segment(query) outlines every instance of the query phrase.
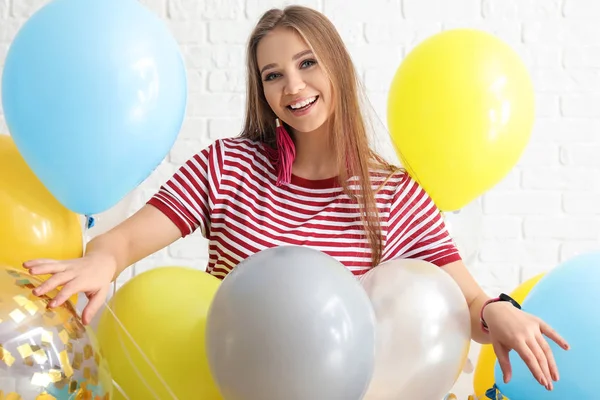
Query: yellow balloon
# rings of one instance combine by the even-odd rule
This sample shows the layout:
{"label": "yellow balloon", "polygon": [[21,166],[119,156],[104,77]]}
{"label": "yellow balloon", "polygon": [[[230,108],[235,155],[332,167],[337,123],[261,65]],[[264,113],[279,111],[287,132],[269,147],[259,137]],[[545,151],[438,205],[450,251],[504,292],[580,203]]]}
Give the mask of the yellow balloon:
{"label": "yellow balloon", "polygon": [[490,34],[470,29],[455,29],[432,36],[414,48],[400,65],[394,77],[389,90],[387,116],[391,138],[398,156],[409,174],[421,184],[442,211],[458,210],[499,182],[516,164],[529,140],[534,120],[534,92],[529,73],[517,54],[506,44]]}
{"label": "yellow balloon", "polygon": [[[494,386],[495,381],[494,372],[495,364],[497,359],[494,351],[491,344],[482,345],[474,373],[474,377],[473,381],[474,385],[474,389],[476,397],[483,396],[487,390]],[[519,285],[510,295],[514,299],[521,304],[522,304],[531,290],[545,274],[542,273],[533,277]]]}
{"label": "yellow balloon", "polygon": [[[153,269],[136,276],[124,284],[115,294],[109,304],[110,309],[103,310],[97,329],[97,338],[109,364],[113,378],[129,399],[172,399],[171,391],[178,399],[222,399],[210,372],[205,347],[205,327],[208,310],[220,283],[219,279],[202,271],[184,267],[162,267]],[[114,390],[116,398],[123,398]]]}
{"label": "yellow balloon", "polygon": [[[82,257],[83,252],[83,238],[81,222],[77,214],[64,207],[46,188],[27,165],[10,136],[0,134],[0,263],[21,269],[24,261],[38,258],[67,259]],[[48,279],[48,274],[35,277],[42,280]],[[70,299],[74,304],[78,301],[76,295]]]}

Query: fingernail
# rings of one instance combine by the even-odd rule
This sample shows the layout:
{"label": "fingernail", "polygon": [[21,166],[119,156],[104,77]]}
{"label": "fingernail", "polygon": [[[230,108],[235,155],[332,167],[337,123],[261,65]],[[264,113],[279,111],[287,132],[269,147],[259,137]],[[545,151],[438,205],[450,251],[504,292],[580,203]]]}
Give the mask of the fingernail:
{"label": "fingernail", "polygon": [[50,308],[54,308],[56,305],[56,300],[55,302],[54,300],[50,302],[49,305]]}

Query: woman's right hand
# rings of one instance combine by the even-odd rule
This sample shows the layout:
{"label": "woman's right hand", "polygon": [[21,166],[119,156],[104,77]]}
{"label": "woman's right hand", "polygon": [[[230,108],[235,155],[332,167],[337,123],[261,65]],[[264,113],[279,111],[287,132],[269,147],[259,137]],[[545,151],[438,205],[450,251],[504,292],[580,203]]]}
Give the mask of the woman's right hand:
{"label": "woman's right hand", "polygon": [[111,282],[115,277],[117,270],[117,264],[115,258],[101,253],[90,253],[81,258],[66,260],[38,259],[27,261],[22,265],[33,275],[53,274],[32,292],[35,296],[41,296],[61,286],[63,287],[49,305],[51,307],[56,307],[61,305],[73,295],[80,292],[85,293],[89,301],[82,313],[82,320],[84,324],[88,325],[104,303],[107,296]]}

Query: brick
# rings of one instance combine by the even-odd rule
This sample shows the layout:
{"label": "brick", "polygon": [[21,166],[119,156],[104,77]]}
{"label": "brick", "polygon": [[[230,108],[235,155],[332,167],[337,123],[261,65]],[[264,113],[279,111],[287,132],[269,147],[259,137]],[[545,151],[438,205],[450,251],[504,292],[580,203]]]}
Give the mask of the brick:
{"label": "brick", "polygon": [[566,20],[561,18],[543,21],[527,21],[523,23],[523,42],[527,44],[534,44],[561,45],[566,44],[591,45],[597,45],[596,39],[600,34],[600,25],[591,20]]}
{"label": "brick", "polygon": [[256,23],[260,17],[267,11],[272,8],[283,8],[289,5],[299,5],[308,7],[323,12],[322,8],[320,5],[320,0],[250,0],[246,0],[246,17],[253,22]]}
{"label": "brick", "polygon": [[21,28],[25,21],[22,19],[11,18],[7,18],[0,23],[0,43],[11,43],[14,39],[17,33]]}
{"label": "brick", "polygon": [[561,68],[537,68],[531,72],[531,78],[536,92],[541,93],[545,92],[560,93],[570,92],[579,89],[586,88],[585,84],[578,83],[574,78],[572,73]]}
{"label": "brick", "polygon": [[178,140],[172,148],[169,154],[169,162],[179,167],[182,165],[192,157],[212,143],[209,139],[204,137],[189,139],[184,139]]}
{"label": "brick", "polygon": [[591,219],[587,216],[558,216],[554,217],[548,216],[539,217],[526,217],[524,220],[523,229],[525,238],[558,239],[562,240],[565,239],[584,240],[597,238],[600,233],[600,218],[596,219]]}
{"label": "brick", "polygon": [[[180,240],[179,240],[169,247],[169,254],[171,257],[189,260],[193,260],[207,254],[208,240],[203,237],[198,230],[196,233]],[[203,265],[208,258],[206,256]]]}
{"label": "brick", "polygon": [[559,144],[567,144],[577,142],[584,142],[586,143],[600,141],[600,121],[587,118],[562,118],[537,118],[533,130],[531,138],[531,142],[551,142]]}
{"label": "brick", "polygon": [[[520,269],[517,263],[505,262],[488,262],[488,263],[476,265],[470,268],[470,272],[480,286],[485,287],[494,287],[500,283],[509,288],[513,288],[519,285]],[[502,291],[506,292],[506,290],[499,290],[494,292],[496,296]]]}
{"label": "brick", "polygon": [[0,0],[0,19],[7,19],[10,13],[10,5],[9,0]]}
{"label": "brick", "polygon": [[244,96],[240,94],[210,94],[199,93],[195,94],[190,94],[188,102],[188,115],[192,117],[237,117],[243,114],[245,104],[244,101]]}
{"label": "brick", "polygon": [[168,0],[168,16],[174,20],[186,20],[197,21],[202,19],[223,20],[235,20],[243,18],[243,0],[205,0],[201,1],[195,0]]}
{"label": "brick", "polygon": [[600,72],[597,68],[591,69],[585,69],[569,70],[568,72],[571,83],[574,90],[582,92],[596,92],[600,91]]}
{"label": "brick", "polygon": [[216,21],[208,23],[208,39],[211,44],[237,44],[246,45],[253,28],[254,28],[254,24],[248,21]]}
{"label": "brick", "polygon": [[560,241],[548,239],[531,239],[527,241],[523,241],[512,239],[500,240],[486,241],[483,245],[480,252],[480,259],[488,265],[494,263],[526,264],[535,263],[555,265],[558,260]]}
{"label": "brick", "polygon": [[502,19],[514,20],[517,19],[530,19],[537,20],[551,18],[558,18],[561,14],[561,0],[482,0],[482,13],[485,18]]}
{"label": "brick", "polygon": [[188,68],[210,69],[233,68],[241,68],[245,65],[246,59],[246,55],[244,46],[238,45],[215,46],[209,45],[189,45],[184,48],[183,53]]}
{"label": "brick", "polygon": [[347,0],[324,0],[324,13],[329,16],[334,14],[337,19],[342,19],[353,22],[376,22],[381,21],[383,15],[392,20],[400,19],[402,15],[401,0],[378,0],[376,4],[366,1],[359,1],[352,3],[351,7]]}
{"label": "brick", "polygon": [[481,234],[484,239],[519,239],[522,235],[522,219],[521,217],[505,215],[499,216],[492,215],[484,218],[481,230]]}
{"label": "brick", "polygon": [[595,93],[583,93],[581,94],[566,94],[561,97],[560,106],[562,115],[568,117],[585,117],[596,118],[600,117],[600,95]]}
{"label": "brick", "polygon": [[246,93],[246,70],[217,70],[210,73],[208,77],[208,91],[215,93]]}
{"label": "brick", "polygon": [[563,13],[564,17],[571,19],[577,20],[582,19],[592,19],[597,21],[598,18],[600,18],[600,3],[596,1],[568,0],[564,0]]}
{"label": "brick", "polygon": [[148,8],[151,11],[158,16],[162,18],[166,18],[167,14],[167,0],[139,0],[141,4]]}
{"label": "brick", "polygon": [[522,167],[535,166],[559,166],[560,162],[560,148],[558,144],[552,143],[541,143],[533,142],[528,144],[521,158],[518,163],[518,166]]}
{"label": "brick", "polygon": [[188,69],[187,72],[187,83],[188,93],[201,93],[207,91],[207,77],[208,73],[206,70]]}
{"label": "brick", "polygon": [[567,68],[600,68],[600,46],[594,45],[583,46],[575,44],[567,44],[564,49],[563,60],[564,66]]}
{"label": "brick", "polygon": [[202,139],[207,137],[207,119],[203,118],[191,117],[184,120],[182,127],[179,134],[178,140],[185,139]]}
{"label": "brick", "polygon": [[560,99],[559,95],[555,94],[547,93],[537,93],[535,100],[535,113],[536,117],[541,117],[545,118],[550,117],[555,117],[560,115]]}
{"label": "brick", "polygon": [[29,18],[43,6],[49,2],[46,0],[12,0],[12,9],[11,16],[18,18]]}
{"label": "brick", "polygon": [[409,47],[413,47],[431,36],[441,32],[442,26],[441,22],[427,21],[422,22],[410,21],[400,23],[394,22],[387,23],[377,22],[365,23],[365,34],[366,42],[372,44],[389,44],[400,45]]}
{"label": "brick", "polygon": [[460,19],[455,21],[443,18],[443,30],[462,29],[466,28],[470,29],[474,29],[492,34],[515,49],[521,47],[523,47],[521,41],[522,31],[520,21],[508,21],[504,20],[500,21],[494,20],[483,20],[479,19],[469,20],[464,20]]}
{"label": "brick", "polygon": [[207,41],[207,32],[208,28],[206,22],[194,21],[167,20],[167,25],[176,41],[181,45],[194,44],[205,44]]}
{"label": "brick", "polygon": [[378,68],[384,65],[392,67],[393,66],[399,66],[405,54],[403,46],[399,45],[384,45],[370,44],[368,45],[348,45],[348,50],[356,67],[359,71],[370,68]]}
{"label": "brick", "polygon": [[494,185],[492,189],[499,192],[506,191],[518,190],[520,188],[521,174],[521,169],[516,166],[508,172],[501,180],[501,181]]}
{"label": "brick", "polygon": [[600,215],[600,191],[591,191],[583,190],[581,191],[570,191],[563,193],[563,209],[567,214],[582,215]]}
{"label": "brick", "polygon": [[563,164],[571,166],[593,167],[600,168],[600,143],[594,145],[578,143],[574,143],[561,146],[560,159]]}
{"label": "brick", "polygon": [[600,187],[600,170],[591,170],[586,168],[576,167],[532,167],[523,171],[522,182],[523,189],[538,190],[550,190],[563,191],[592,189],[595,187]]}
{"label": "brick", "polygon": [[[403,0],[402,5],[403,14],[406,19],[413,20],[432,20],[436,21],[459,20],[476,20],[481,18],[481,7],[480,0],[455,0],[451,2],[444,0]],[[391,15],[386,12],[379,15]],[[365,2],[366,6],[372,3]],[[374,10],[378,7],[372,7]]]}
{"label": "brick", "polygon": [[237,136],[242,132],[244,122],[242,118],[214,118],[209,121],[208,126],[208,136],[211,140],[215,140],[223,138],[227,138]]}
{"label": "brick", "polygon": [[397,70],[397,66],[383,66],[379,68],[370,68],[365,70],[365,76],[364,83],[365,87],[368,91],[387,92],[389,89],[392,81]]}
{"label": "brick", "polygon": [[[140,187],[144,189],[146,192],[140,194],[137,199],[133,198],[131,203],[138,202],[140,196],[148,196],[140,201],[144,202],[147,201],[152,195],[154,191],[158,190],[162,184],[169,180],[176,171],[178,166],[173,164],[169,162],[165,159],[157,167],[144,181]],[[152,193],[148,193],[149,190]]]}
{"label": "brick", "polygon": [[561,212],[562,197],[560,191],[544,191],[522,190],[518,191],[487,192],[483,198],[483,209],[486,214],[517,215],[524,215],[528,214],[535,215],[543,215],[557,213]]}
{"label": "brick", "polygon": [[356,45],[365,43],[365,24],[361,21],[347,21],[338,16],[338,18],[330,18],[335,26],[342,40],[346,46],[351,44]]}
{"label": "brick", "polygon": [[560,253],[559,258],[560,262],[564,262],[569,260],[577,256],[591,252],[595,252],[598,251],[598,240],[572,240],[569,237],[568,240],[564,240],[560,248]]}

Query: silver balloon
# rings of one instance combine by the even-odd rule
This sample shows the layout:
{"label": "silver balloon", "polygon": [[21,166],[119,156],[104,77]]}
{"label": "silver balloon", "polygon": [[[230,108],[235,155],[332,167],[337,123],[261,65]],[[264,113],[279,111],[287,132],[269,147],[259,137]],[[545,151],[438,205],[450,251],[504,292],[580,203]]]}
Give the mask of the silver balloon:
{"label": "silver balloon", "polygon": [[423,400],[442,399],[451,389],[461,372],[469,352],[471,333],[469,309],[461,290],[451,277],[439,267],[424,261],[412,259],[400,259],[381,264],[364,275],[361,282],[372,302],[377,317],[377,349],[374,376],[364,400],[395,400],[400,399]]}
{"label": "silver balloon", "polygon": [[372,376],[375,353],[375,315],[369,299],[359,282],[341,263],[324,253],[306,247],[282,246],[261,251],[240,263],[223,281],[214,298],[207,318],[206,341],[209,366],[225,400],[362,400]]}

